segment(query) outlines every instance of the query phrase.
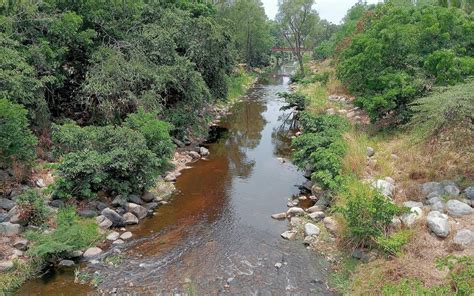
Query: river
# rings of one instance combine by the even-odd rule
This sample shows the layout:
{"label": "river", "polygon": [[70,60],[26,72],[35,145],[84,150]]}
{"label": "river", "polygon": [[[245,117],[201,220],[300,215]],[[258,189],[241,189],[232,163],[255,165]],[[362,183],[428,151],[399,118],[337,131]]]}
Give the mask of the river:
{"label": "river", "polygon": [[[248,93],[248,98],[232,107],[231,114],[222,119],[222,124],[227,130],[217,142],[208,145],[210,152],[208,159],[191,164],[191,169],[183,171],[176,181],[177,191],[169,204],[160,207],[154,216],[136,226],[128,227],[134,234],[133,240],[120,247],[124,259],[117,267],[101,263],[82,266],[84,270],[98,273],[99,284],[97,290],[85,285],[74,284],[74,270],[61,270],[48,273],[42,277],[28,282],[18,291],[17,295],[81,295],[107,293],[113,291],[118,294],[153,295],[179,294],[184,295],[331,295],[326,285],[328,264],[323,257],[306,249],[301,241],[285,241],[279,234],[288,229],[288,221],[277,221],[270,218],[271,214],[284,211],[289,197],[298,193],[297,185],[305,181],[302,175],[290,161],[282,162],[280,158],[288,158],[291,151],[287,129],[281,127],[287,114],[279,109],[284,103],[276,94],[288,89],[288,77],[281,75],[284,69],[274,75],[263,77]],[[278,270],[274,265],[278,262],[283,264]]]}

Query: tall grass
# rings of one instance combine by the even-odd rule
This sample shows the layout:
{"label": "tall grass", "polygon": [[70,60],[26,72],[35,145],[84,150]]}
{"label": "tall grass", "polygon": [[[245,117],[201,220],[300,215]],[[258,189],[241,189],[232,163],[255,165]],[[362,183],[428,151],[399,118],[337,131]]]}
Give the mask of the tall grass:
{"label": "tall grass", "polygon": [[231,75],[227,77],[228,93],[227,98],[227,102],[234,103],[239,97],[243,96],[254,79],[254,76],[248,72],[240,68],[238,71]]}

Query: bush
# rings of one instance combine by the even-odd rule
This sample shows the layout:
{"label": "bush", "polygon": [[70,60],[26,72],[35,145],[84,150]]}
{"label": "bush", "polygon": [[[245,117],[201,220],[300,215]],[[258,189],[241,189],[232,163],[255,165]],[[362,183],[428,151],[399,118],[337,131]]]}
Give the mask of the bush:
{"label": "bush", "polygon": [[392,255],[396,255],[396,256],[400,255],[402,247],[408,243],[414,232],[410,230],[403,230],[394,233],[388,236],[379,236],[376,240],[378,247],[387,254]]}
{"label": "bush", "polygon": [[[56,142],[58,148],[67,152],[59,166],[57,173],[60,178],[55,184],[54,195],[63,198],[75,197],[82,198],[92,198],[97,191],[116,191],[123,194],[138,193],[153,185],[155,178],[166,169],[167,165],[168,154],[159,157],[148,149],[145,137],[139,132],[126,127],[115,127],[111,126],[97,127],[80,127],[73,124],[67,124],[63,126],[55,126],[53,132],[53,138]],[[150,128],[147,132],[148,137],[159,137],[164,136],[156,131],[155,126],[149,126],[143,125],[144,130]],[[167,144],[150,143],[157,151],[161,149],[168,149]]]}
{"label": "bush", "polygon": [[348,129],[348,122],[344,119],[338,116],[332,115],[321,115],[315,116],[303,111],[299,119],[303,134],[293,140],[292,145],[295,150],[293,157],[294,162],[299,168],[304,169],[308,167],[313,168],[312,179],[317,182],[325,189],[335,190],[340,184],[342,180],[342,162],[346,148],[346,144],[342,138],[342,134]]}
{"label": "bush", "polygon": [[284,93],[278,93],[278,96],[284,99],[287,105],[284,106],[279,109],[282,110],[288,110],[294,108],[299,111],[301,111],[305,109],[307,105],[308,101],[306,97],[304,95],[297,93],[290,93],[286,92]]}
{"label": "bush", "polygon": [[[344,188],[341,194],[343,204],[337,207],[337,211],[340,212],[345,220],[347,228],[345,235],[351,245],[356,247],[367,246],[371,247],[377,246],[379,239],[382,243],[382,246],[386,246],[392,249],[394,245],[393,238],[388,241],[385,236],[388,231],[388,227],[394,215],[400,214],[402,210],[394,204],[386,197],[377,191],[367,185],[355,180],[350,179],[344,184]],[[385,239],[380,240],[381,237],[385,237]]]}
{"label": "bush", "polygon": [[92,246],[99,242],[102,237],[99,232],[97,224],[92,220],[78,218],[74,207],[65,207],[60,209],[57,215],[56,220],[57,225],[56,229],[50,232],[30,231],[26,233],[27,238],[33,242],[33,244],[27,252],[28,255],[38,257],[46,257],[58,255],[67,252],[84,249]]}
{"label": "bush", "polygon": [[358,97],[357,103],[367,111],[374,121],[390,113],[402,114],[406,109],[406,105],[415,98],[427,93],[433,84],[438,85],[454,84],[473,74],[472,59],[472,42],[474,27],[472,19],[460,10],[428,5],[398,5],[389,1],[386,5],[379,5],[371,15],[365,18],[361,26],[361,32],[353,36],[349,46],[341,53],[339,63],[337,67],[337,76],[342,82],[348,85],[350,91]]}
{"label": "bush", "polygon": [[27,110],[22,105],[10,102],[6,99],[0,99],[0,167],[11,167],[16,162],[17,162],[23,165],[30,165],[36,156],[35,147],[37,143],[37,139],[28,128]]}
{"label": "bush", "polygon": [[32,225],[40,226],[47,221],[49,212],[45,204],[43,196],[36,190],[30,189],[23,193],[18,197],[16,201],[18,205],[20,213],[20,220]]}

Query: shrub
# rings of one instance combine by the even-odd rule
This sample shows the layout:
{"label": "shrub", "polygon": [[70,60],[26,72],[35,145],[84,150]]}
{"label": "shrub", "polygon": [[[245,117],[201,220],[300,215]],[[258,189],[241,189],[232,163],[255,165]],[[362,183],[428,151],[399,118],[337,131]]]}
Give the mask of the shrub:
{"label": "shrub", "polygon": [[[401,209],[380,193],[367,185],[355,180],[350,179],[344,185],[343,191],[341,193],[342,201],[342,205],[337,207],[337,211],[340,212],[345,220],[347,228],[345,234],[350,244],[357,247],[364,246],[376,246],[379,238],[384,236],[388,231],[388,227],[394,215],[401,213]],[[394,240],[382,240],[382,244],[393,248]]]}
{"label": "shrub", "polygon": [[388,236],[381,236],[377,237],[376,241],[379,248],[386,253],[390,255],[396,255],[396,256],[400,255],[402,247],[408,243],[414,232],[410,230],[402,230],[392,234]]}
{"label": "shrub", "polygon": [[[97,127],[81,127],[71,124],[63,126],[55,126],[53,133],[53,139],[58,141],[57,146],[67,152],[59,166],[57,173],[60,178],[55,184],[54,195],[64,198],[68,198],[74,196],[80,198],[90,198],[98,191],[115,191],[125,194],[134,192],[138,193],[148,188],[153,184],[156,177],[166,169],[168,154],[161,158],[148,149],[145,137],[139,132],[126,127],[115,127],[111,126]],[[154,127],[146,126],[149,137],[162,137],[154,133]],[[154,142],[153,147],[157,149],[168,149],[166,144],[162,146]]]}
{"label": "shrub", "polygon": [[346,144],[342,138],[342,134],[348,129],[348,122],[344,119],[338,116],[330,115],[321,115],[315,116],[303,111],[299,119],[303,133],[300,137],[293,139],[292,145],[295,150],[293,157],[294,162],[299,168],[304,169],[308,167],[313,168],[312,179],[320,184],[323,188],[333,190],[337,188],[343,179],[341,175],[342,171],[342,161],[346,148]]}
{"label": "shrub", "polygon": [[25,165],[30,165],[35,157],[35,147],[37,143],[37,139],[28,128],[27,111],[22,105],[10,102],[6,99],[0,99],[0,167],[11,167],[16,162]]}
{"label": "shrub", "polygon": [[282,110],[288,110],[294,108],[299,111],[301,111],[305,109],[307,105],[308,101],[306,97],[306,96],[303,95],[298,93],[290,93],[287,92],[283,93],[278,93],[278,96],[284,99],[286,103],[287,104],[279,109]]}
{"label": "shrub", "polygon": [[84,249],[92,246],[99,241],[102,237],[99,232],[97,224],[92,220],[78,218],[74,207],[65,207],[60,209],[57,215],[56,220],[57,225],[56,229],[50,232],[30,231],[26,233],[28,239],[32,241],[33,244],[28,251],[28,256],[45,257],[59,255],[62,253]]}
{"label": "shrub", "polygon": [[36,190],[30,189],[23,193],[18,197],[16,201],[18,205],[20,212],[20,220],[32,225],[40,226],[47,221],[49,212],[45,204],[43,196]]}

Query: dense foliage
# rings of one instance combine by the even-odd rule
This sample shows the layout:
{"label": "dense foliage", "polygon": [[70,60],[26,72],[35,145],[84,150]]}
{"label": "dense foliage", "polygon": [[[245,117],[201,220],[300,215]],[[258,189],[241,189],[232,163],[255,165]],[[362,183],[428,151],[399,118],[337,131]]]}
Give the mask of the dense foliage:
{"label": "dense foliage", "polygon": [[337,67],[337,75],[353,94],[358,96],[357,103],[367,110],[373,120],[384,116],[393,111],[401,115],[413,98],[423,95],[431,89],[432,85],[442,85],[453,84],[463,80],[466,76],[474,74],[474,20],[461,10],[429,5],[397,5],[390,3],[378,6],[372,13],[365,16],[361,24],[363,30],[353,36],[349,46],[341,53],[339,63]]}
{"label": "dense foliage", "polygon": [[27,117],[27,110],[19,104],[13,103],[5,99],[0,99],[0,168],[8,168],[15,164],[29,165],[36,155],[35,150],[35,146],[37,142],[36,138],[29,129]]}
{"label": "dense foliage", "polygon": [[16,200],[20,214],[20,219],[24,224],[39,226],[46,222],[48,218],[49,211],[45,204],[45,200],[42,194],[35,190],[30,189],[18,196]]}
{"label": "dense foliage", "polygon": [[346,149],[346,145],[341,135],[348,129],[348,122],[339,116],[331,115],[312,115],[304,111],[299,118],[303,134],[293,140],[292,145],[296,151],[293,155],[294,163],[299,167],[303,169],[309,167],[313,169],[312,179],[322,186],[325,189],[335,190],[342,182],[342,159]]}

